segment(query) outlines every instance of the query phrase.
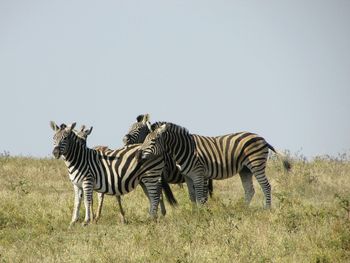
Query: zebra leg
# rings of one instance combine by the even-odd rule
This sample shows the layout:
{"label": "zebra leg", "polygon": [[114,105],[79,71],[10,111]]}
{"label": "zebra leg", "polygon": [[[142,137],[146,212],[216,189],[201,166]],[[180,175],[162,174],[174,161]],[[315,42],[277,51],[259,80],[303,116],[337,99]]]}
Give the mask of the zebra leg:
{"label": "zebra leg", "polygon": [[196,201],[196,197],[194,185],[192,178],[191,178],[187,176],[185,176],[186,186],[187,184],[190,199],[192,203],[195,203]]}
{"label": "zebra leg", "polygon": [[150,205],[149,213],[152,219],[156,219],[157,215],[158,206],[160,201],[160,197],[162,194],[161,182],[161,178],[147,178],[149,179],[143,181],[149,197]]}
{"label": "zebra leg", "polygon": [[213,196],[213,179],[208,179],[208,190],[210,198],[214,197]]}
{"label": "zebra leg", "polygon": [[120,196],[116,196],[117,201],[118,203],[120,214],[121,223],[124,223],[122,224],[126,223],[124,210],[123,209],[121,202],[121,198]]}
{"label": "zebra leg", "polygon": [[203,205],[202,204],[206,203],[205,193],[205,187],[207,187],[205,184],[205,179],[202,175],[198,175],[192,176],[193,180],[196,199],[197,204]]}
{"label": "zebra leg", "polygon": [[263,167],[254,168],[253,166],[252,171],[253,174],[256,178],[261,187],[265,197],[265,203],[264,207],[267,209],[271,208],[271,187],[269,182],[265,174],[265,163]]}
{"label": "zebra leg", "polygon": [[82,189],[75,185],[73,185],[74,187],[74,205],[72,219],[70,224],[70,228],[72,226],[78,221],[79,217],[79,213],[82,197],[83,193]]}
{"label": "zebra leg", "polygon": [[244,189],[245,193],[245,201],[247,205],[249,205],[255,193],[255,192],[252,179],[253,174],[251,173],[249,169],[245,167],[239,173],[241,179],[242,185]]}
{"label": "zebra leg", "polygon": [[96,214],[96,218],[95,216],[94,220],[96,222],[96,224],[99,219],[101,215],[102,208],[104,200],[104,193],[97,193],[98,199],[98,206]]}
{"label": "zebra leg", "polygon": [[[160,201],[159,199],[161,213],[164,217],[166,214],[166,210],[164,202],[163,194],[161,192],[160,197]],[[140,184],[142,188],[150,203],[151,203],[150,197],[146,186],[145,185],[143,181],[141,181]]]}
{"label": "zebra leg", "polygon": [[83,223],[83,226],[85,226],[90,223],[90,222],[93,218],[92,208],[93,194],[93,190],[92,183],[88,181],[84,181],[83,184],[84,197],[85,213],[85,219]]}
{"label": "zebra leg", "polygon": [[90,209],[91,221],[93,221],[95,217],[93,207],[93,192],[92,194],[90,206]]}
{"label": "zebra leg", "polygon": [[166,214],[166,209],[164,203],[163,193],[161,193],[160,196],[160,202],[159,200],[160,208],[162,216],[165,216]]}
{"label": "zebra leg", "polygon": [[206,178],[205,177],[204,182],[203,197],[206,203],[208,200],[209,194],[211,198],[212,196],[212,179],[208,179]]}

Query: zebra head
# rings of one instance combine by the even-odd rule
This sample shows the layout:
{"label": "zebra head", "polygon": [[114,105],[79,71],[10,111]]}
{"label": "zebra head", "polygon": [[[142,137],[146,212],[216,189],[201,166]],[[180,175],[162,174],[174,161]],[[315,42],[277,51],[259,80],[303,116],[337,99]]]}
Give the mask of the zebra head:
{"label": "zebra head", "polygon": [[167,125],[163,124],[156,128],[151,132],[147,135],[145,139],[137,153],[136,158],[139,160],[145,160],[162,155],[165,151],[165,147],[163,137],[167,129]]}
{"label": "zebra head", "polygon": [[73,130],[76,124],[77,123],[72,123],[71,125],[61,124],[61,127],[57,126],[55,122],[51,121],[50,124],[51,128],[53,129],[55,133],[53,137],[54,143],[54,148],[52,153],[56,159],[59,159],[61,155],[66,155],[69,149],[71,142],[71,141],[75,138],[71,135],[74,134]]}
{"label": "zebra head", "polygon": [[93,128],[91,125],[90,129],[86,129],[85,125],[82,125],[80,129],[81,130],[77,130],[79,131],[74,130],[75,133],[81,141],[82,143],[86,144],[87,138],[91,133]]}
{"label": "zebra head", "polygon": [[151,131],[151,125],[149,120],[150,118],[149,114],[144,114],[146,115],[139,115],[136,119],[137,121],[130,128],[128,132],[124,137],[123,139],[124,145],[127,145],[139,143],[143,143],[146,137]]}

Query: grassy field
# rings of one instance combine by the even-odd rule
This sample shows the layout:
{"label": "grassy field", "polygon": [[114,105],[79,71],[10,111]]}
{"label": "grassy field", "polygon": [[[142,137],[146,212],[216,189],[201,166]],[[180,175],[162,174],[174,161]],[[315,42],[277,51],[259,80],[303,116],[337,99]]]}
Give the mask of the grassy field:
{"label": "grassy field", "polygon": [[[73,204],[73,191],[63,161],[50,159],[39,159],[1,155],[0,163],[0,262],[350,262],[350,222],[347,209],[350,198],[350,163],[347,155],[337,159],[320,158],[307,162],[300,158],[294,158],[292,171],[288,174],[284,173],[280,163],[274,160],[269,160],[267,174],[272,185],[273,201],[271,210],[264,210],[262,193],[255,180],[256,193],[250,207],[245,207],[243,201],[243,190],[238,176],[227,180],[214,182],[214,196],[205,207],[193,210],[188,198],[186,188],[172,187],[179,204],[176,210],[167,205],[168,214],[155,222],[149,220],[147,215],[148,203],[140,187],[135,191],[123,197],[128,223],[123,225],[119,220],[117,206],[114,197],[107,197],[100,221],[85,228],[79,224],[68,230]],[[83,206],[80,215],[85,216]]]}

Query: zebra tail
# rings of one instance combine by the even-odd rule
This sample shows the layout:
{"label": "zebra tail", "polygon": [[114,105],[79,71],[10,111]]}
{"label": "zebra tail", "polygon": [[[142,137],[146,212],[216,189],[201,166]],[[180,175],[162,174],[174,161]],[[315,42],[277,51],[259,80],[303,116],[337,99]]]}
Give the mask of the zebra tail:
{"label": "zebra tail", "polygon": [[168,183],[163,179],[162,182],[162,188],[164,192],[166,198],[168,202],[171,206],[176,207],[178,203],[177,202],[177,201],[174,196],[172,191]]}
{"label": "zebra tail", "polygon": [[286,155],[280,152],[275,150],[274,147],[267,143],[267,147],[274,152],[277,156],[282,162],[283,166],[285,170],[285,171],[289,172],[290,171],[292,167],[291,163],[288,159]]}

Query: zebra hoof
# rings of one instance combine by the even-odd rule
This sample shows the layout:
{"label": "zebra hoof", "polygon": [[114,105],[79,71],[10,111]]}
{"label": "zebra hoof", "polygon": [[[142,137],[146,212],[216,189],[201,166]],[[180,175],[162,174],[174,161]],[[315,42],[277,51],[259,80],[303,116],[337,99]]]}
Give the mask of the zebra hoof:
{"label": "zebra hoof", "polygon": [[84,227],[89,225],[90,221],[84,221],[82,224],[83,228]]}
{"label": "zebra hoof", "polygon": [[149,218],[150,221],[153,222],[157,222],[158,220],[158,219],[157,215],[150,215]]}

